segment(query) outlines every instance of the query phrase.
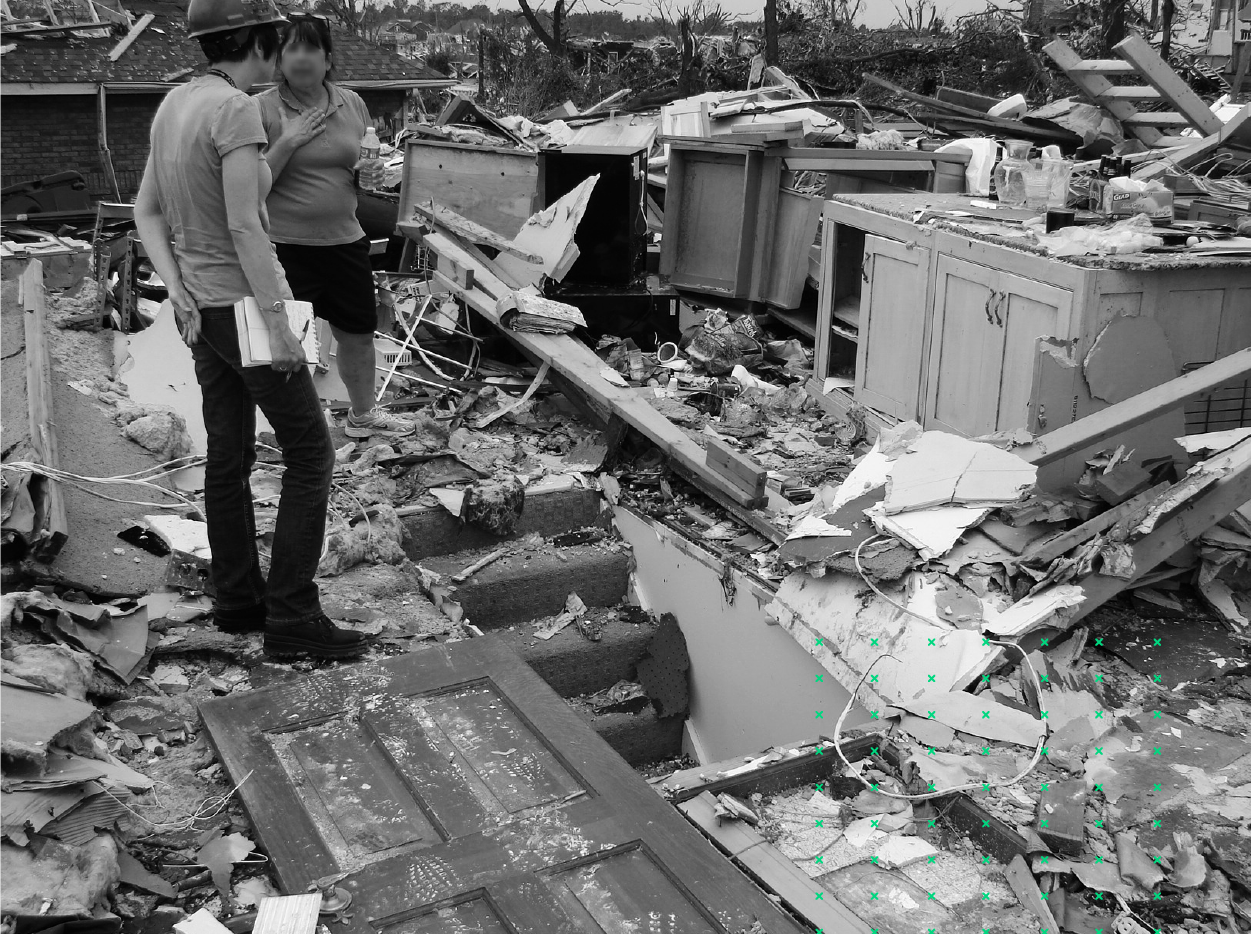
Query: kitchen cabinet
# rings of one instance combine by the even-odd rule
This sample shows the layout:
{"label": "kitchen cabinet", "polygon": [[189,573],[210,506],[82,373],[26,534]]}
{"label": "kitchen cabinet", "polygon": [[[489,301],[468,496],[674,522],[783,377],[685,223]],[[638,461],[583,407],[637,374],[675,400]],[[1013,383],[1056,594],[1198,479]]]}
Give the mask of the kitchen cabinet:
{"label": "kitchen cabinet", "polygon": [[[871,430],[913,418],[925,427],[971,436],[1019,428],[1040,436],[1113,403],[1092,393],[1083,369],[1093,347],[1113,319],[1125,316],[1152,320],[1132,329],[1167,345],[1160,364],[1137,374],[1136,385],[1147,389],[1251,344],[1251,258],[1172,253],[1054,258],[1038,248],[1019,228],[1029,212],[980,208],[965,196],[927,192],[840,195],[824,202],[814,373],[808,389],[833,413],[861,412]],[[1136,449],[1135,457],[1174,456],[1180,451],[1171,439],[1181,434],[1251,426],[1251,386],[1245,380],[1222,388],[1125,434],[1123,441]],[[1110,348],[1115,365],[1132,372],[1140,348],[1130,343]],[[1057,476],[1071,481],[1080,473],[1087,451],[1077,453],[1053,469]],[[849,360],[854,359],[852,385],[828,377],[847,377]]]}

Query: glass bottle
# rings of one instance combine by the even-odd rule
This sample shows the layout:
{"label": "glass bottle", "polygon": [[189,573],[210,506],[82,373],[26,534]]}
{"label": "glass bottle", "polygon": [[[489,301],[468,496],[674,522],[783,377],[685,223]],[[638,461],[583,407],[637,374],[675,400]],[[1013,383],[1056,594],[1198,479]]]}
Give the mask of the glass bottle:
{"label": "glass bottle", "polygon": [[[996,197],[1000,202],[1013,207],[1022,207],[1025,201],[1024,178],[1020,171],[1029,169],[1028,155],[1032,144],[1027,140],[1006,140],[1004,144],[1007,154],[997,165],[994,172],[994,184]],[[1011,168],[1019,171],[1008,175]]]}

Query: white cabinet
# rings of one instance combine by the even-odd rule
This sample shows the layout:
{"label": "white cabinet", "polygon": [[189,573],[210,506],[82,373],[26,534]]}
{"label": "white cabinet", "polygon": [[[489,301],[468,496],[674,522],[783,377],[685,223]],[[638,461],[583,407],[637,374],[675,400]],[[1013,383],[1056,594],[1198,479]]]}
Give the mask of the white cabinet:
{"label": "white cabinet", "polygon": [[[915,419],[919,410],[924,347],[930,250],[913,244],[870,235],[865,238],[856,366],[856,398],[866,405],[900,419]],[[892,307],[897,313],[877,316],[871,313],[876,307]]]}

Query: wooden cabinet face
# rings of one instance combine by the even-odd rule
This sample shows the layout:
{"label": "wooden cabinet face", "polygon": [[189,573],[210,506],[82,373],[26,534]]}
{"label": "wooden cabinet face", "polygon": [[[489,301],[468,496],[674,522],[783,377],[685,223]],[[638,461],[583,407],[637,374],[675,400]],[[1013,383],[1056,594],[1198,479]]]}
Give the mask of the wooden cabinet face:
{"label": "wooden cabinet face", "polygon": [[856,367],[856,398],[863,404],[901,419],[916,419],[918,412],[928,300],[927,292],[930,250],[871,235],[865,238],[863,273],[866,280],[861,291],[860,329]]}
{"label": "wooden cabinet face", "polygon": [[630,930],[696,934],[740,934],[758,919],[768,934],[800,934],[801,929],[637,774],[501,640],[491,636],[437,646],[368,666],[354,666],[203,705],[201,715],[250,816],[284,890],[295,894],[315,880],[330,878],[352,896],[351,917],[332,931],[440,934],[469,931],[545,934],[585,934]]}
{"label": "wooden cabinet face", "polygon": [[1071,291],[943,255],[939,258],[936,278],[927,411],[931,414],[927,426],[973,436],[1000,430],[1029,427],[1029,410],[1036,357],[1036,342],[1039,337],[1067,336],[1072,303]]}
{"label": "wooden cabinet face", "polygon": [[1004,328],[995,319],[994,308],[999,271],[942,255],[938,262],[935,289],[929,389],[931,418],[926,428],[938,428],[969,436],[992,432],[997,421],[999,388],[1003,364]]}

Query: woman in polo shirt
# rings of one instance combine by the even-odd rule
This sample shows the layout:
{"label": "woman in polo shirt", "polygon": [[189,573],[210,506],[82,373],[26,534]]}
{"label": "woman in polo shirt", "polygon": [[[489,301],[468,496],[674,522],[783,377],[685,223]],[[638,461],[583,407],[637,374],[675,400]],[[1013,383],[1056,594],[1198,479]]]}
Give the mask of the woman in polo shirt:
{"label": "woman in polo shirt", "polygon": [[269,142],[266,155],[274,180],[267,202],[270,224],[269,234],[296,299],[311,302],[316,315],[329,322],[336,341],[338,369],[352,402],[344,428],[348,437],[402,437],[414,433],[412,421],[385,411],[374,403],[376,306],[368,240],[357,220],[356,172],[367,173],[380,181],[381,165],[359,163],[359,145],[370,123],[367,107],[358,95],[327,80],[331,68],[332,40],[325,18],[309,14],[292,14],[281,36],[279,55],[280,84],[257,97]]}

